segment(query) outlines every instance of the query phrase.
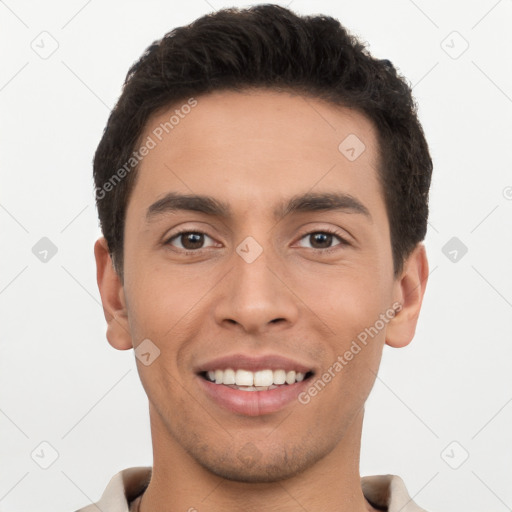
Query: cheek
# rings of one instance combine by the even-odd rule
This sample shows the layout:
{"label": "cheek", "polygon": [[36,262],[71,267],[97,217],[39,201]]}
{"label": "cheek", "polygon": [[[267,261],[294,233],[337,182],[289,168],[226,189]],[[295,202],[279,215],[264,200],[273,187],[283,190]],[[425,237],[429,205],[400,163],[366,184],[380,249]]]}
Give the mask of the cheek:
{"label": "cheek", "polygon": [[[333,405],[328,414],[323,408],[317,412],[321,415],[336,414],[339,420],[344,414],[351,416],[365,401],[373,385],[382,354],[387,323],[391,318],[386,316],[390,302],[391,279],[369,271],[368,267],[366,272],[353,272],[354,269],[335,269],[321,279],[303,281],[302,293],[307,297],[312,310],[329,328],[329,333],[323,340],[327,347],[327,356],[323,362],[323,372],[315,378],[319,381],[313,394],[323,389],[324,382],[327,389],[321,393],[326,401]],[[325,286],[318,286],[323,282]]]}
{"label": "cheek", "polygon": [[372,272],[372,266],[364,264],[364,269],[341,267],[327,267],[323,271],[308,275],[307,271],[301,272],[301,279],[297,281],[297,295],[302,298],[314,314],[321,318],[330,329],[333,336],[344,338],[357,335],[361,331],[374,324],[389,307],[392,288],[392,279],[384,276],[379,272]]}
{"label": "cheek", "polygon": [[184,269],[177,269],[171,272],[171,268],[148,261],[133,267],[133,271],[126,275],[125,286],[132,333],[138,337],[146,337],[164,342],[185,324],[188,315],[193,315],[211,284],[206,276],[200,279],[197,274]]}

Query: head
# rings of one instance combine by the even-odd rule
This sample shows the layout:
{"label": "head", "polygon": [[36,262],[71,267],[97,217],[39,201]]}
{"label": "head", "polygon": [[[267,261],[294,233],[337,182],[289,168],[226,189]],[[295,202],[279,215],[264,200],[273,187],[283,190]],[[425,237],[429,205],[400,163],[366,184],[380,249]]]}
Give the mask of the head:
{"label": "head", "polygon": [[[424,248],[432,163],[409,86],[388,61],[376,59],[334,19],[325,16],[299,17],[283,7],[265,5],[243,10],[223,10],[176,29],[151,45],[128,72],[121,97],[111,114],[94,159],[94,175],[99,216],[104,237],[96,245],[98,277],[111,345],[120,349],[141,347],[158,356],[148,365],[138,362],[140,376],[149,398],[154,437],[170,440],[200,466],[227,478],[264,482],[297,474],[334,451],[360,413],[374,381],[384,343],[400,348],[413,338],[428,272]],[[244,410],[230,411],[210,398],[203,382],[214,360],[239,357],[241,366],[253,364],[239,356],[287,359],[306,373],[299,398],[277,411],[256,400]],[[251,451],[249,465],[243,451]]]}

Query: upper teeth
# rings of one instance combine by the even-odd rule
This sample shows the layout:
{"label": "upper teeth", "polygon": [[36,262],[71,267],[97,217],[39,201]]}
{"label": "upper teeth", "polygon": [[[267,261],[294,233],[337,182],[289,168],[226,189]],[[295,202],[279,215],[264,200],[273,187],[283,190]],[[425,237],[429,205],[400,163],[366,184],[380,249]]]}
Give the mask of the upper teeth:
{"label": "upper teeth", "polygon": [[285,384],[283,383],[291,384],[302,381],[306,377],[304,373],[292,371],[266,369],[254,372],[240,369],[236,370],[230,369],[210,371],[207,372],[209,380],[218,384],[245,386],[267,386]]}

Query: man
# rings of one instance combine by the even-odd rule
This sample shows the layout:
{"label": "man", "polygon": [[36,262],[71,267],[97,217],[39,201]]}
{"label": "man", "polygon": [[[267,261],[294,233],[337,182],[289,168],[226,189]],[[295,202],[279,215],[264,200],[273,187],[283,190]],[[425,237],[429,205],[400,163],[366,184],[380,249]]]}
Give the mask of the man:
{"label": "man", "polygon": [[150,46],[128,73],[123,92],[110,117],[93,162],[97,202],[104,237],[95,244],[98,282],[111,346],[121,350],[134,348],[139,374],[149,400],[154,463],[152,468],[130,468],[113,477],[99,502],[81,510],[110,512],[243,511],[419,511],[398,475],[359,477],[359,457],[364,405],[375,380],[384,344],[402,348],[413,338],[429,271],[424,246],[432,163],[410,90],[389,61],[375,59],[334,18],[300,17],[279,6],[263,5],[246,10],[223,10],[175,30]]}

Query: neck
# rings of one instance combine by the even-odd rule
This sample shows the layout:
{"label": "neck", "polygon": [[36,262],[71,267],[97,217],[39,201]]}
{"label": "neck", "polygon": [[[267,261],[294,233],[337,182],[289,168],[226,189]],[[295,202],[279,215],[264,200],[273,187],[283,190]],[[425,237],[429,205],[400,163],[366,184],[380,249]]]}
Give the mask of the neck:
{"label": "neck", "polygon": [[149,512],[154,509],[163,512],[187,511],[194,512],[223,512],[227,510],[295,512],[299,510],[350,512],[366,512],[374,510],[364,498],[361,488],[359,470],[360,443],[364,410],[360,410],[340,441],[333,450],[313,465],[299,474],[285,480],[266,483],[251,483],[231,481],[214,474],[202,466],[186,452],[167,431],[154,410],[150,409],[154,459],[151,480],[144,494],[140,507],[140,512]]}

